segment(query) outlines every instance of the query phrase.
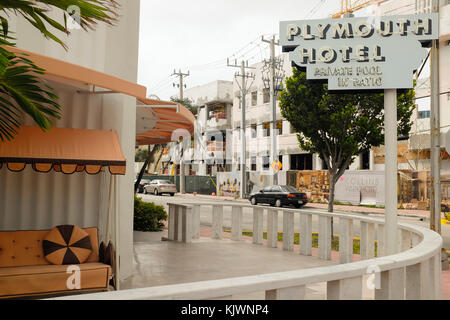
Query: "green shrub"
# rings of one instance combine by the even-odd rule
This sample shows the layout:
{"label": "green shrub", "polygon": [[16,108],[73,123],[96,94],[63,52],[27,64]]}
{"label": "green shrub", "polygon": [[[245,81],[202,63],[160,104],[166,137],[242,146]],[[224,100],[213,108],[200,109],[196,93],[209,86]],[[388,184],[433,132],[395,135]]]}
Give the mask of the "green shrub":
{"label": "green shrub", "polygon": [[166,211],[164,207],[160,205],[156,205],[153,203],[148,203],[143,201],[139,198],[135,196],[134,203],[134,231],[162,231],[164,227],[163,221],[167,220],[167,215]]}

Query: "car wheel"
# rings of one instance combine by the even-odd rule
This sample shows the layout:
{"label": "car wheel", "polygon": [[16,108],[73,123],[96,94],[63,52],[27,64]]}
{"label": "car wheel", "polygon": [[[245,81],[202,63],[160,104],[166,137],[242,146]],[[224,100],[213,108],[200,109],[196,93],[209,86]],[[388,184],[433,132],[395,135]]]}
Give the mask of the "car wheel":
{"label": "car wheel", "polygon": [[170,196],[174,196],[174,193],[170,193]]}
{"label": "car wheel", "polygon": [[297,204],[296,203],[295,208],[302,208],[303,206],[303,204]]}
{"label": "car wheel", "polygon": [[158,191],[155,187],[154,191],[154,195],[157,195],[155,196],[159,195]]}
{"label": "car wheel", "polygon": [[251,199],[251,203],[252,205],[256,205],[257,203],[256,198],[252,197]]}
{"label": "car wheel", "polygon": [[277,207],[281,207],[281,200],[279,199],[278,198],[275,202],[275,206]]}

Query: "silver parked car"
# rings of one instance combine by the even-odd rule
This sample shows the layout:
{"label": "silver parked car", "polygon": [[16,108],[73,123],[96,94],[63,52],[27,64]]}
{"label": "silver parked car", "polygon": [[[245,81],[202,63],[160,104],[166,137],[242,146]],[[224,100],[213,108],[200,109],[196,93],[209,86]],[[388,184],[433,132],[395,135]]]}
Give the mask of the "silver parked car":
{"label": "silver parked car", "polygon": [[153,193],[154,195],[165,194],[163,193],[170,194],[171,197],[172,196],[177,192],[176,185],[171,182],[167,180],[152,180],[150,183],[144,186],[146,193]]}

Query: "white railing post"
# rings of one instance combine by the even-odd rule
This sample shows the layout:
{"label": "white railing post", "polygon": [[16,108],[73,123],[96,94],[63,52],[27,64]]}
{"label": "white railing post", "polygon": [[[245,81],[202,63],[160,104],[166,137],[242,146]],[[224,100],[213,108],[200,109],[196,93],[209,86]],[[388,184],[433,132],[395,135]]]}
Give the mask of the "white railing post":
{"label": "white railing post", "polygon": [[212,229],[212,238],[215,239],[222,239],[223,227],[223,206],[221,205],[213,205]]}
{"label": "white railing post", "polygon": [[192,238],[195,239],[199,239],[200,237],[200,225],[201,225],[200,221],[200,217],[201,205],[193,205],[192,222],[192,230],[193,234]]}
{"label": "white railing post", "polygon": [[381,273],[375,276],[381,277],[379,279],[380,287],[375,289],[375,300],[401,300],[405,299],[405,268],[399,268],[381,272]]}
{"label": "white railing post", "polygon": [[253,237],[252,235],[253,240],[253,244],[262,244],[263,242],[263,219],[264,215],[263,212],[263,208],[255,207],[253,209]]}
{"label": "white railing post", "polygon": [[353,254],[353,220],[350,218],[339,218],[339,225],[340,229],[339,240],[339,263],[348,263],[352,262]]}
{"label": "white railing post", "polygon": [[431,298],[437,300],[442,300],[442,270],[441,255],[439,252],[438,254],[431,258],[430,259],[430,272]]}
{"label": "white railing post", "polygon": [[265,299],[268,300],[303,300],[305,296],[305,286],[295,286],[293,287],[283,288],[271,290],[267,290],[265,294]]}
{"label": "white railing post", "polygon": [[267,212],[267,246],[270,248],[277,248],[278,246],[278,210],[274,209],[268,209]]}
{"label": "white railing post", "polygon": [[312,252],[312,214],[310,214],[300,213],[300,254],[303,255],[307,256],[311,256]]}
{"label": "white railing post", "polygon": [[361,221],[360,226],[361,224],[360,231],[360,254],[361,260],[364,260],[373,258],[375,254],[374,251],[375,231],[374,224],[363,221]]}
{"label": "white railing post", "polygon": [[237,241],[241,241],[242,239],[242,230],[243,216],[242,207],[238,206],[232,206],[232,224],[231,228],[232,236],[232,240]]}
{"label": "white railing post", "polygon": [[176,205],[175,214],[175,241],[182,241],[183,226],[182,225],[182,216],[183,214],[182,209],[183,208],[178,205]]}
{"label": "white railing post", "polygon": [[293,251],[294,249],[294,214],[291,212],[287,211],[283,211],[283,250],[289,251]]}
{"label": "white railing post", "polygon": [[319,258],[325,260],[331,260],[331,217],[325,216],[320,216],[319,219],[319,231],[318,240],[319,254]]}
{"label": "white railing post", "polygon": [[190,206],[183,206],[182,209],[182,233],[181,238],[182,242],[187,243],[191,243],[192,241],[193,233],[192,226],[192,222],[193,208]]}
{"label": "white railing post", "polygon": [[174,241],[175,239],[175,229],[176,209],[176,205],[171,203],[169,203],[168,222],[168,239]]}
{"label": "white railing post", "polygon": [[347,278],[338,280],[328,281],[327,284],[327,300],[362,300],[362,276],[357,277]]}
{"label": "white railing post", "polygon": [[399,238],[401,239],[401,245],[399,249],[399,252],[402,252],[407,250],[410,249],[411,245],[411,235],[410,231],[401,229],[401,233]]}
{"label": "white railing post", "polygon": [[406,267],[406,300],[427,300],[432,298],[430,292],[430,275],[429,260],[428,260],[412,265]]}
{"label": "white railing post", "polygon": [[384,225],[382,224],[377,224],[377,257],[381,257],[385,255],[385,244],[384,229]]}

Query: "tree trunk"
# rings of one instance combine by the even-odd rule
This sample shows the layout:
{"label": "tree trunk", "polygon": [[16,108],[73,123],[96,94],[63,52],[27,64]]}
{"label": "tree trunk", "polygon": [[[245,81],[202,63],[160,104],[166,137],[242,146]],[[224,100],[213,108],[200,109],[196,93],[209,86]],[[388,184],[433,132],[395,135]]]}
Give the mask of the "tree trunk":
{"label": "tree trunk", "polygon": [[155,163],[153,169],[153,171],[156,171],[158,166],[163,154],[163,153],[162,149],[158,156],[158,158]]}
{"label": "tree trunk", "polygon": [[134,193],[136,194],[138,190],[139,185],[144,174],[145,170],[149,162],[150,157],[148,157],[145,162],[141,169],[138,177],[135,183],[134,189]]}
{"label": "tree trunk", "polygon": [[150,152],[150,144],[148,147],[148,156],[143,166],[142,167],[138,177],[135,184],[134,188],[134,192],[136,193],[138,189],[138,187],[145,172],[145,169],[150,166],[150,163],[152,158],[157,148],[156,144]]}
{"label": "tree trunk", "polygon": [[333,212],[334,199],[335,195],[335,175],[334,173],[330,173],[330,187],[328,208],[328,212]]}
{"label": "tree trunk", "polygon": [[[328,208],[328,212],[332,213],[334,209],[334,202],[335,182],[335,175],[334,173],[330,173],[330,190]],[[331,236],[333,242],[334,240],[334,222],[332,217],[331,219]]]}

